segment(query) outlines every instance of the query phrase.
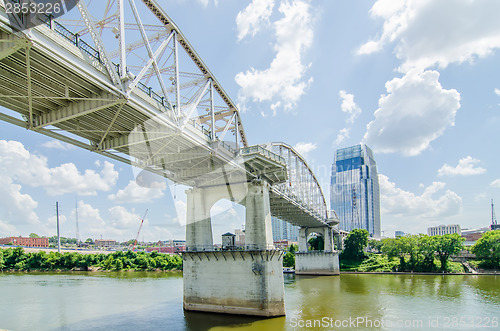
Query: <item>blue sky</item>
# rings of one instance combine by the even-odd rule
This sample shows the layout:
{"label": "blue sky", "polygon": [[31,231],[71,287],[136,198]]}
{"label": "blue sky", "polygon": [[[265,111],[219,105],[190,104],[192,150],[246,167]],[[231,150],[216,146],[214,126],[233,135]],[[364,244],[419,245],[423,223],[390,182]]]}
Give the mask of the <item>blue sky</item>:
{"label": "blue sky", "polygon": [[[225,0],[161,0],[164,9],[180,28],[230,96],[240,107],[244,127],[250,144],[281,141],[293,146],[303,154],[320,181],[328,199],[331,166],[335,149],[364,142],[374,151],[380,176],[381,198],[381,226],[386,236],[393,236],[396,229],[412,233],[426,232],[427,227],[442,224],[459,224],[464,228],[482,227],[490,223],[490,199],[500,202],[500,181],[498,144],[500,136],[500,83],[497,77],[500,42],[500,3],[495,0],[390,1]],[[55,201],[60,201],[62,217],[61,235],[75,237],[75,202],[78,206],[80,237],[127,239],[135,237],[142,214],[149,208],[147,220],[141,236],[147,241],[184,237],[185,211],[185,188],[166,183],[146,191],[134,183],[134,171],[128,166],[89,152],[68,146],[41,135],[0,122],[0,236],[38,234],[52,236],[55,232]],[[220,232],[232,231],[243,224],[243,208],[220,202],[214,208],[214,238],[217,243]]]}

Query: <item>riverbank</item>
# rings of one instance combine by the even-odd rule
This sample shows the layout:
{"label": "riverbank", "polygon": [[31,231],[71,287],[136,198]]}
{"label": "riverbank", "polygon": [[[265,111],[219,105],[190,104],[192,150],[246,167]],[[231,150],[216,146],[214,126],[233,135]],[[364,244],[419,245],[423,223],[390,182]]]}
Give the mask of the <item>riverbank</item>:
{"label": "riverbank", "polygon": [[446,273],[448,272],[414,272],[370,272],[348,271],[341,271],[340,274],[371,274],[398,275],[439,275],[469,275],[473,276],[478,275],[489,275],[500,276],[500,271],[496,271],[476,273],[460,273],[452,272]]}
{"label": "riverbank", "polygon": [[107,271],[136,270],[145,271],[168,270],[182,270],[182,258],[177,255],[166,254],[126,251],[117,251],[106,254],[100,252],[96,253],[87,252],[82,254],[81,252],[69,252],[59,253],[56,251],[42,251],[32,252],[26,251],[20,247],[0,250],[0,270],[4,271],[60,271],[64,270],[69,271],[96,271],[100,270]]}
{"label": "riverbank", "polygon": [[[100,250],[93,250],[79,249],[61,248],[61,253],[69,253],[92,254],[110,254],[116,251]],[[46,253],[54,252],[58,252],[57,248],[34,247],[20,247],[27,253],[48,252]],[[0,249],[4,249],[15,248],[18,246],[10,246],[0,245]]]}

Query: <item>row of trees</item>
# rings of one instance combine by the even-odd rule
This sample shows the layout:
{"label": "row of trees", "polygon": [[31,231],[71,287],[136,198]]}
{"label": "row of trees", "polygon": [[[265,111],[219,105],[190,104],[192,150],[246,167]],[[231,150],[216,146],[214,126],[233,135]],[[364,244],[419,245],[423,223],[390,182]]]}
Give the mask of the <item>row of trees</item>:
{"label": "row of trees", "polygon": [[87,270],[91,269],[114,270],[182,270],[182,259],[179,255],[160,254],[156,252],[151,253],[127,251],[117,251],[111,254],[94,254],[66,253],[62,254],[57,252],[25,252],[23,248],[17,247],[0,250],[0,270]]}
{"label": "row of trees", "polygon": [[[457,234],[448,234],[440,236],[414,235],[410,235],[394,238],[387,238],[380,241],[368,239],[368,231],[361,229],[355,229],[349,233],[344,242],[344,249],[341,254],[341,261],[344,260],[348,264],[352,264],[353,261],[362,261],[368,258],[369,254],[365,251],[368,244],[373,249],[384,255],[387,259],[394,271],[418,271],[423,272],[448,271],[450,257],[459,253],[463,248],[463,244],[464,238]],[[398,263],[392,263],[395,259]]]}
{"label": "row of trees", "polygon": [[[448,263],[451,256],[456,255],[463,249],[463,242],[466,239],[457,234],[450,234],[431,236],[421,234],[419,235],[409,235],[401,237],[384,239],[375,245],[377,248],[391,260],[395,258],[399,260],[398,270],[403,271],[421,271],[425,272],[444,271],[448,271]],[[436,259],[440,262],[440,267],[437,266]]]}

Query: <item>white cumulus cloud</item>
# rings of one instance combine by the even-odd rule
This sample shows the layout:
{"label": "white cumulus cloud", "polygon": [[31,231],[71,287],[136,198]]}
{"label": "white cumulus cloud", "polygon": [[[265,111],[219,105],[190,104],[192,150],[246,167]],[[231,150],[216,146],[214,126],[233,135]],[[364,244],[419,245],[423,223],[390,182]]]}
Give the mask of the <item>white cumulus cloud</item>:
{"label": "white cumulus cloud", "polygon": [[[210,0],[196,0],[200,3],[205,7],[206,7],[210,4]],[[218,4],[218,0],[213,0],[215,6],[219,5]]]}
{"label": "white cumulus cloud", "polygon": [[381,199],[381,210],[383,215],[394,215],[408,218],[409,222],[419,216],[429,218],[434,218],[452,216],[459,214],[461,210],[462,202],[461,197],[451,190],[447,190],[443,193],[445,187],[445,183],[439,182],[434,182],[430,185],[426,187],[421,195],[417,195],[412,192],[406,191],[397,187],[395,183],[390,181],[388,177],[379,173],[379,180]]}
{"label": "white cumulus cloud", "polygon": [[339,132],[336,139],[334,143],[335,146],[338,146],[348,138],[349,138],[350,130],[350,128],[344,128],[340,130],[339,131]]}
{"label": "white cumulus cloud", "polygon": [[307,158],[309,152],[310,152],[316,149],[317,147],[317,145],[313,143],[309,143],[299,142],[293,147],[302,157]]}
{"label": "white cumulus cloud", "polygon": [[236,21],[238,33],[238,40],[242,40],[244,38],[248,35],[256,36],[254,35],[261,30],[264,25],[270,24],[269,19],[272,13],[274,6],[275,0],[253,0],[243,11],[239,12],[236,18]]}
{"label": "white cumulus cloud", "polygon": [[377,152],[386,153],[392,153],[399,152],[408,156],[417,155],[428,148],[431,142],[443,134],[446,128],[454,125],[456,112],[460,107],[460,94],[454,89],[448,90],[444,89],[439,82],[439,73],[435,71],[412,71],[400,78],[396,78],[386,83],[387,95],[382,95],[379,101],[379,108],[374,112],[375,119],[368,124],[363,140]]}
{"label": "white cumulus cloud", "polygon": [[274,105],[282,105],[285,110],[292,109],[296,104],[307,88],[312,82],[312,78],[306,79],[304,77],[310,65],[303,65],[302,54],[311,47],[313,36],[313,18],[311,12],[311,5],[306,1],[297,0],[293,1],[282,1],[279,7],[279,12],[284,16],[273,24],[276,41],[274,47],[276,55],[267,69],[262,70],[251,68],[245,72],[238,73],[235,77],[236,83],[241,87],[238,93],[239,102],[243,105],[243,109],[248,100],[256,102],[270,102]]}
{"label": "white cumulus cloud", "polygon": [[500,178],[498,179],[497,179],[491,182],[490,185],[490,186],[498,188],[500,188]]}
{"label": "white cumulus cloud", "polygon": [[348,93],[344,90],[340,90],[342,91],[339,91],[339,96],[342,100],[341,107],[341,111],[349,115],[347,122],[352,124],[357,117],[361,114],[361,109],[354,101],[354,95]]}
{"label": "white cumulus cloud", "polygon": [[66,163],[53,168],[49,168],[47,158],[43,156],[30,153],[21,142],[0,140],[0,172],[13,180],[29,186],[38,187],[42,187],[46,190],[47,194],[54,196],[69,193],[75,193],[81,196],[90,195],[96,195],[98,191],[109,191],[115,184],[118,177],[118,172],[114,169],[114,165],[105,161],[101,170],[99,173],[94,170],[88,169],[81,173],[73,163]]}
{"label": "white cumulus cloud", "polygon": [[115,229],[121,230],[135,228],[135,227],[139,228],[141,220],[140,216],[133,211],[132,212],[128,211],[125,207],[119,206],[115,206],[108,209],[110,215],[109,219],[105,221],[107,225]]}
{"label": "white cumulus cloud", "polygon": [[455,167],[445,164],[438,170],[438,176],[458,176],[456,175],[466,176],[482,174],[486,172],[486,169],[481,167],[477,166],[481,161],[477,159],[472,158],[471,156],[467,156],[467,157],[460,159],[457,166]]}
{"label": "white cumulus cloud", "polygon": [[43,147],[52,149],[65,150],[69,150],[76,149],[76,147],[70,144],[62,142],[58,140],[52,140],[42,144]]}
{"label": "white cumulus cloud", "polygon": [[167,186],[166,182],[156,182],[152,183],[151,187],[145,187],[138,185],[136,181],[131,180],[125,188],[119,190],[116,194],[112,194],[108,196],[109,199],[117,203],[136,203],[149,202],[154,199],[160,198],[164,196],[164,191]]}
{"label": "white cumulus cloud", "polygon": [[369,54],[380,50],[389,43],[394,42],[397,57],[404,61],[401,70],[406,71],[415,68],[424,69],[434,65],[444,68],[451,63],[460,63],[489,55],[496,49],[500,47],[500,21],[497,16],[500,11],[500,2],[496,0],[441,0],[437,1],[425,0],[403,0],[399,1],[387,0],[377,0],[370,11],[373,19],[383,19],[383,28],[380,36],[363,44],[358,50],[358,54]]}
{"label": "white cumulus cloud", "polygon": [[30,195],[21,192],[22,186],[12,182],[11,178],[3,174],[0,174],[0,236],[14,235],[15,224],[20,224],[39,225],[40,221],[36,211],[38,204]]}

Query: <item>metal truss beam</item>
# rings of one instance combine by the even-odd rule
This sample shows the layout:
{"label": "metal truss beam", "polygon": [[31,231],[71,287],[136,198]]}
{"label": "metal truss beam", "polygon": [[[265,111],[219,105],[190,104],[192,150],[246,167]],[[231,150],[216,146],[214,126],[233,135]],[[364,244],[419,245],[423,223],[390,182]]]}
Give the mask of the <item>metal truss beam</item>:
{"label": "metal truss beam", "polygon": [[[156,63],[158,57],[165,49],[171,40],[175,33],[171,33],[167,39],[163,41],[159,48],[157,50],[152,56],[145,66],[143,67],[141,71],[136,77],[132,83],[128,86],[127,91],[127,95],[130,95],[131,91],[136,87],[139,82],[154,63]],[[155,68],[155,71],[158,75],[158,73]]]}
{"label": "metal truss beam", "polygon": [[[15,53],[19,50],[26,46],[26,42],[22,41],[8,40],[0,40],[0,60],[2,60],[7,57]],[[0,35],[0,37],[4,37],[1,34]]]}
{"label": "metal truss beam", "polygon": [[75,103],[70,103],[69,105],[50,112],[42,114],[36,119],[37,129],[43,127],[59,123],[82,116],[103,110],[127,102],[123,99],[118,99],[110,94],[103,94],[101,98],[90,99]]}
{"label": "metal truss beam", "polygon": [[139,137],[142,132],[138,130],[136,133],[132,133],[120,135],[116,137],[112,137],[105,139],[100,143],[99,148],[101,150],[117,150],[121,148],[135,146],[135,145],[144,144],[164,139],[171,138],[172,136],[176,136],[179,134],[174,132],[156,131],[149,129],[147,131],[147,140],[141,137],[137,139],[135,137]]}
{"label": "metal truss beam", "polygon": [[87,27],[93,40],[95,45],[99,51],[100,57],[104,64],[115,86],[119,84],[123,91],[120,80],[117,73],[112,66],[112,61],[107,52],[103,42],[96,30],[95,26],[91,19],[91,16],[85,3],[85,1],[78,1],[76,4]]}
{"label": "metal truss beam", "polygon": [[[156,0],[141,0],[159,20],[164,24],[167,29],[176,31],[178,35],[178,41],[188,55],[203,74],[214,82],[214,88],[233,112],[238,112],[237,107],[222,87],[194,49],[190,44],[177,26],[172,21]],[[247,139],[243,127],[240,122],[238,126],[241,142],[247,148]]]}

